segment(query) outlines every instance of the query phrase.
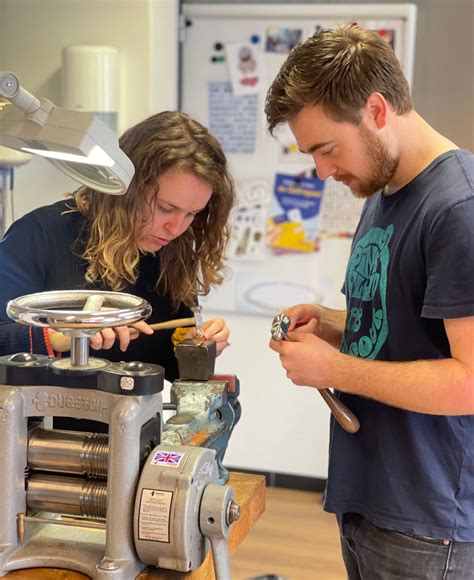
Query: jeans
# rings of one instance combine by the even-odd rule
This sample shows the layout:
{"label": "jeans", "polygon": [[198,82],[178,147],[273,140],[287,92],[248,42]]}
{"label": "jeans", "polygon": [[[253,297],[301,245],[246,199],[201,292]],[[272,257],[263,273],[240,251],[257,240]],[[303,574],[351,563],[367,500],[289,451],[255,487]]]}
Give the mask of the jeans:
{"label": "jeans", "polygon": [[474,542],[460,542],[416,536],[377,527],[358,514],[350,513],[338,517],[341,535],[342,552],[349,580],[474,580]]}

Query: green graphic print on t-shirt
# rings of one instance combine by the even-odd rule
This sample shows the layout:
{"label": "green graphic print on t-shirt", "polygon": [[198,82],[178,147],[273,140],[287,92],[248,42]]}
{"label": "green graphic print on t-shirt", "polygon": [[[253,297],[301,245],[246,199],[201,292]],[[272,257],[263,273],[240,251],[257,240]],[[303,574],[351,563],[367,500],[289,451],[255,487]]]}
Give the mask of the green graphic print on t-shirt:
{"label": "green graphic print on t-shirt", "polygon": [[346,326],[341,346],[341,352],[364,358],[375,359],[387,338],[388,332],[387,312],[386,305],[387,275],[390,255],[389,248],[389,242],[393,233],[393,225],[389,225],[386,229],[375,227],[370,229],[356,244],[351,255],[347,269],[345,287],[348,308]]}

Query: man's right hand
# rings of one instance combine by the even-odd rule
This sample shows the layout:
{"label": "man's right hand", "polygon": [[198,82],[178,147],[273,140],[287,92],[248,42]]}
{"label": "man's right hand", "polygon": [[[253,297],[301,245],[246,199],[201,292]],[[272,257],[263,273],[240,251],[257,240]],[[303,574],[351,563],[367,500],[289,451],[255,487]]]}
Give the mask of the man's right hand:
{"label": "man's right hand", "polygon": [[320,305],[306,304],[298,304],[282,311],[292,320],[288,331],[311,333],[321,338],[333,346],[339,349],[344,329],[346,317],[346,311],[327,308]]}

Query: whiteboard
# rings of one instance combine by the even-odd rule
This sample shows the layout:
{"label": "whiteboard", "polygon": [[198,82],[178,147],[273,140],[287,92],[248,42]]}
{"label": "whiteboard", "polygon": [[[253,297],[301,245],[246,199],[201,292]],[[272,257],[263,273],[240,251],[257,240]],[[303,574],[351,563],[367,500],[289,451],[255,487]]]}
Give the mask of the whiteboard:
{"label": "whiteboard", "polygon": [[[207,309],[269,316],[291,304],[305,302],[335,305],[335,296],[339,294],[350,249],[350,229],[355,227],[362,205],[343,185],[328,179],[322,193],[323,207],[330,208],[325,213],[348,223],[339,224],[343,236],[337,235],[337,226],[326,216],[327,237],[321,237],[317,244],[318,251],[275,254],[275,250],[267,245],[265,231],[272,208],[273,190],[276,173],[291,175],[310,174],[313,161],[291,150],[290,138],[284,129],[276,140],[268,134],[263,110],[266,92],[287,56],[287,52],[269,51],[269,41],[274,31],[301,31],[300,42],[315,33],[318,28],[332,28],[340,24],[356,21],[363,26],[387,33],[410,83],[413,75],[416,5],[407,4],[182,4],[185,23],[182,32],[180,108],[208,126],[220,141],[228,158],[231,172],[236,182],[239,206],[233,215],[233,233],[229,247],[229,275],[225,283],[206,298]],[[246,44],[254,48],[259,69],[259,89],[257,93],[237,94],[233,67],[229,66],[234,48]],[[317,218],[324,221],[324,211]]]}

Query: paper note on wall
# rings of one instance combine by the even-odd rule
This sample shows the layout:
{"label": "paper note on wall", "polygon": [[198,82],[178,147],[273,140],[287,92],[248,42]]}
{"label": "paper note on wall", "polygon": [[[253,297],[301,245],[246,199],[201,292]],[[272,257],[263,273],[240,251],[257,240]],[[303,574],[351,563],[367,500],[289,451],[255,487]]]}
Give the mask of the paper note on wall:
{"label": "paper note on wall", "polygon": [[209,128],[211,132],[219,141],[226,154],[251,154],[255,153],[257,122],[257,95],[247,95],[237,96],[233,95],[231,84],[227,82],[213,82],[208,84],[209,98]]}
{"label": "paper note on wall", "polygon": [[226,45],[227,64],[232,85],[233,93],[235,96],[242,95],[257,94],[263,91],[264,74],[262,53],[259,45],[250,43],[231,43]]}
{"label": "paper note on wall", "polygon": [[320,224],[321,235],[324,237],[347,237],[353,235],[357,226],[365,200],[354,196],[350,189],[343,184],[331,178],[325,179],[321,209]]}

